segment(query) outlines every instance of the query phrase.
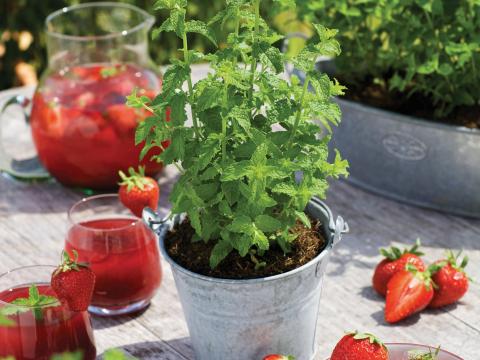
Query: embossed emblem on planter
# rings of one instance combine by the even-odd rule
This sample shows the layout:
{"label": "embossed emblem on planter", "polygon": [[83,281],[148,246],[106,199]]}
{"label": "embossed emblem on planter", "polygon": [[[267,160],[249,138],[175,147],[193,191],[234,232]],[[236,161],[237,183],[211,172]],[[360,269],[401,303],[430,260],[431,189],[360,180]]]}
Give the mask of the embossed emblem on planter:
{"label": "embossed emblem on planter", "polygon": [[388,135],[382,140],[382,142],[386,150],[391,154],[400,159],[416,161],[421,160],[426,157],[428,148],[426,144],[414,137],[408,134],[396,132]]}

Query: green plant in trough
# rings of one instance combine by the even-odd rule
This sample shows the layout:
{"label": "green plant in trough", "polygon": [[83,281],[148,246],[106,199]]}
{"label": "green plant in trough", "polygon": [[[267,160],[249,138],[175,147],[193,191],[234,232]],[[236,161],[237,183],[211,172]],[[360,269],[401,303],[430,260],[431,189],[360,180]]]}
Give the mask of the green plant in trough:
{"label": "green plant in trough", "polygon": [[[242,257],[253,251],[261,255],[276,241],[286,253],[296,237],[291,231],[298,218],[308,227],[311,223],[303,211],[313,195],[324,199],[328,184],[326,179],[347,174],[347,162],[337,153],[333,163],[327,162],[331,125],[338,125],[341,114],[332,97],[341,95],[345,87],[314,69],[318,55],[337,56],[340,52],[340,45],[335,39],[336,31],[314,24],[320,41],[310,45],[291,61],[308,75],[303,85],[295,76],[289,83],[283,77],[285,57],[274,45],[283,38],[270,29],[260,15],[261,0],[226,0],[226,7],[207,23],[195,20],[185,21],[187,0],[158,0],[155,5],[156,9],[170,11],[170,17],[152,34],[156,37],[163,32],[174,32],[182,41],[183,60],[174,60],[164,76],[163,91],[153,100],[133,94],[127,99],[130,106],[150,110],[154,115],[138,125],[136,136],[137,145],[145,141],[143,156],[152,148],[161,147],[164,140],[171,139],[171,145],[157,158],[167,164],[174,164],[180,170],[180,177],[171,194],[172,214],[187,213],[196,234],[195,240],[215,242],[210,259],[211,268],[215,267],[232,251],[238,251]],[[189,33],[200,33],[216,45],[211,26],[216,23],[232,23],[233,32],[229,33],[226,45],[212,54],[204,54],[190,49],[188,43]],[[194,63],[209,61],[212,72],[193,86],[190,68]],[[187,109],[191,110],[193,126],[187,125]],[[167,108],[171,109],[171,122],[164,121]],[[324,127],[315,123],[311,119],[318,119]]]}
{"label": "green plant in trough", "polygon": [[298,0],[298,10],[301,19],[320,21],[327,26],[334,26],[340,30],[339,40],[342,44],[343,54],[335,60],[339,77],[353,90],[373,86],[381,93],[387,93],[389,98],[384,102],[403,100],[407,101],[406,97],[419,96],[425,107],[429,107],[432,117],[443,118],[462,107],[480,106],[480,2],[476,0],[315,0]]}

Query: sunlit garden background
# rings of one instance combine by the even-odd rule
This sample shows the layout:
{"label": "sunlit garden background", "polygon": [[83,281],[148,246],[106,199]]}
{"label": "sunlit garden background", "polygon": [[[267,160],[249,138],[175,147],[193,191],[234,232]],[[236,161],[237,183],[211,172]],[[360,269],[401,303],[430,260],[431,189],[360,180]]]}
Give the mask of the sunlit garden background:
{"label": "sunlit garden background", "polygon": [[[39,1],[29,0],[21,0],[17,1],[0,1],[0,54],[0,89],[6,89],[18,85],[30,83],[45,69],[47,60],[45,38],[45,19],[50,13],[63,7],[92,1],[60,0]],[[179,44],[177,37],[171,34],[165,34],[160,41],[153,41],[150,45],[151,56],[157,64],[166,64],[171,56],[177,56],[176,50]],[[194,0],[189,2],[188,17],[203,20],[210,19],[224,7],[223,1],[214,1]],[[191,43],[192,47],[199,50],[213,50],[212,45],[203,36],[192,34]],[[127,0],[121,2],[133,4],[153,14],[153,0]],[[160,14],[156,11],[158,25],[166,18],[166,14]]]}

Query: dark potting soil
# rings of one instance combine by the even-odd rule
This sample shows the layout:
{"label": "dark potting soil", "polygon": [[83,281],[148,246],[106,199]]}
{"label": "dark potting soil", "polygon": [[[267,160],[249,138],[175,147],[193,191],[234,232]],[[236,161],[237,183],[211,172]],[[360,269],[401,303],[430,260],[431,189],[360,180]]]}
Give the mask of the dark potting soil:
{"label": "dark potting soil", "polygon": [[435,118],[434,115],[435,108],[432,104],[430,99],[419,94],[413,94],[410,98],[401,92],[392,93],[388,91],[382,86],[370,83],[360,84],[350,84],[344,79],[339,78],[341,83],[346,85],[348,89],[345,94],[345,98],[353,101],[358,102],[375,107],[423,119],[434,122],[466,127],[473,129],[480,129],[480,105],[460,107],[444,118]]}
{"label": "dark potting soil", "polygon": [[246,279],[266,277],[283,273],[299,267],[307,263],[323,251],[327,244],[323,236],[321,222],[312,219],[312,227],[308,228],[299,222],[291,231],[299,235],[292,245],[291,252],[285,254],[277,244],[271,244],[271,248],[262,257],[256,256],[257,261],[266,262],[266,266],[255,269],[255,264],[248,253],[243,259],[236,251],[232,251],[214,270],[209,267],[209,258],[214,245],[212,241],[207,242],[201,241],[191,242],[195,231],[187,220],[175,227],[173,231],[168,233],[165,240],[166,249],[171,258],[181,266],[193,272],[212,277],[228,279]]}

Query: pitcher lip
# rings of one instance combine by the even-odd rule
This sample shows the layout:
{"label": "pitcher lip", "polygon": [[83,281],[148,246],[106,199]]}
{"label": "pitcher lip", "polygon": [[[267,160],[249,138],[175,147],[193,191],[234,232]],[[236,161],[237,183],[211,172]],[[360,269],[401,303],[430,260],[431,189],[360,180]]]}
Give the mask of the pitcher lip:
{"label": "pitcher lip", "polygon": [[[60,39],[79,41],[106,40],[112,39],[129,35],[145,28],[149,29],[155,22],[155,17],[144,10],[136,6],[130,4],[113,2],[90,2],[68,6],[55,11],[48,15],[45,21],[45,30],[48,35]],[[123,31],[101,35],[97,35],[83,36],[62,34],[62,33],[55,31],[49,29],[49,25],[53,19],[58,16],[74,10],[82,9],[92,7],[116,7],[125,8],[136,12],[142,15],[145,19],[135,26]]]}
{"label": "pitcher lip", "polygon": [[238,279],[218,278],[199,274],[187,269],[171,258],[166,249],[164,241],[167,231],[163,231],[159,236],[159,244],[162,255],[167,262],[175,269],[189,276],[205,281],[226,284],[255,284],[277,280],[283,278],[292,276],[308,268],[317,264],[332,250],[333,242],[332,228],[331,230],[329,224],[333,216],[329,207],[322,201],[318,201],[317,205],[321,205],[326,212],[328,219],[322,223],[325,232],[327,236],[327,243],[322,251],[314,258],[305,264],[292,270],[279,274],[271,276],[247,279]]}

